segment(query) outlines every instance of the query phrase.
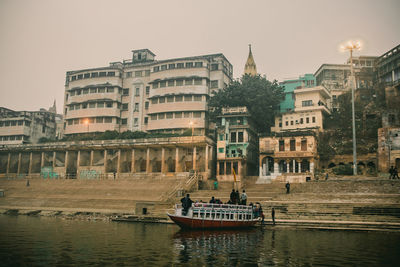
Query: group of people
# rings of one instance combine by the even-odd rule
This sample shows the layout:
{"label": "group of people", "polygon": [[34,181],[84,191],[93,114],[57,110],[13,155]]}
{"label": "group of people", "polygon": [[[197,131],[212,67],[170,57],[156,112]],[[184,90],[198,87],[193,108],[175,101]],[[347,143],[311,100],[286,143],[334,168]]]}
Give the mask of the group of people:
{"label": "group of people", "polygon": [[399,179],[399,177],[397,167],[395,167],[391,166],[389,170],[389,179],[397,179],[395,178]]}
{"label": "group of people", "polygon": [[241,195],[237,189],[236,192],[233,188],[232,191],[230,194],[230,198],[227,204],[245,205],[247,204],[247,195],[244,189]]}

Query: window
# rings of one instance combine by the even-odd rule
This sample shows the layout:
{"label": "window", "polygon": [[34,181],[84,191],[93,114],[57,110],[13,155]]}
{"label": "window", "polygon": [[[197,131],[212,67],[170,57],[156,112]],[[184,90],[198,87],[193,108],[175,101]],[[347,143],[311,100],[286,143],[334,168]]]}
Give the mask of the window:
{"label": "window", "polygon": [[140,96],[140,88],[135,88],[135,96]]}
{"label": "window", "polygon": [[76,104],[78,105],[75,105],[75,110],[79,110],[80,108],[80,104]]}
{"label": "window", "polygon": [[168,83],[168,87],[174,86],[174,80],[169,80]]}
{"label": "window", "polygon": [[195,67],[203,67],[203,62],[195,62]]}
{"label": "window", "polygon": [[185,85],[193,85],[193,80],[191,79],[185,79]]}
{"label": "window", "polygon": [[128,103],[124,103],[123,105],[122,103],[122,110],[128,110]]}
{"label": "window", "polygon": [[305,100],[307,101],[302,101],[302,107],[313,106],[312,100]]}
{"label": "window", "polygon": [[103,86],[102,88],[98,88],[98,93],[105,93],[105,89]]}
{"label": "window", "polygon": [[69,110],[74,110],[74,105],[71,105],[69,108]]}
{"label": "window", "polygon": [[85,73],[84,76],[84,78],[90,78],[90,73]]}
{"label": "window", "polygon": [[125,96],[129,95],[129,88],[124,88],[123,91],[123,95]]}
{"label": "window", "polygon": [[159,70],[159,66],[157,66],[153,68],[153,72],[158,72]]}
{"label": "window", "polygon": [[95,108],[96,107],[96,103],[94,102],[90,102],[89,104],[89,108]]}
{"label": "window", "polygon": [[301,151],[306,151],[307,149],[307,139],[303,139],[302,141],[301,139]]}
{"label": "window", "polygon": [[176,80],[176,86],[183,86],[183,80]]}
{"label": "window", "polygon": [[134,118],[133,124],[135,125],[133,126],[138,126],[138,118]]}
{"label": "window", "polygon": [[191,116],[191,112],[184,112],[184,118],[190,118]]}
{"label": "window", "polygon": [[158,83],[153,83],[152,88],[154,89],[158,88]]}
{"label": "window", "polygon": [[152,114],[151,116],[151,120],[157,120],[157,114]]}
{"label": "window", "polygon": [[175,69],[175,64],[169,64],[168,67],[170,69]]}
{"label": "window", "polygon": [[139,103],[135,103],[135,105],[134,112],[138,112],[139,110]]}
{"label": "window", "polygon": [[181,95],[179,96],[175,96],[175,102],[182,102],[182,96]]}
{"label": "window", "polygon": [[211,71],[213,71],[218,70],[218,64],[211,64]]}
{"label": "window", "polygon": [[76,76],[72,76],[71,79],[71,81],[75,81],[76,80]]}
{"label": "window", "polygon": [[175,118],[182,118],[182,112],[175,112]]}
{"label": "window", "polygon": [[114,88],[112,87],[107,87],[107,93],[113,93],[114,92]]}
{"label": "window", "polygon": [[279,151],[284,151],[285,149],[285,147],[284,140],[279,140]]}
{"label": "window", "polygon": [[[230,175],[232,171],[231,168],[231,162],[226,162],[226,174],[229,175]],[[230,151],[226,151],[227,153]],[[232,214],[231,214],[232,216],[234,215]]]}
{"label": "window", "polygon": [[186,68],[192,68],[193,66],[193,62],[187,62],[185,65]]}
{"label": "window", "polygon": [[161,81],[160,84],[160,88],[166,87],[166,81]]}
{"label": "window", "polygon": [[106,72],[99,72],[99,77],[105,77],[106,76]]}
{"label": "window", "polygon": [[150,70],[145,70],[145,74],[146,78],[148,76],[150,76]]}
{"label": "window", "polygon": [[104,102],[98,102],[97,104],[97,108],[104,108]]}
{"label": "window", "polygon": [[97,88],[90,88],[90,93],[92,94],[93,93],[97,93]]}
{"label": "window", "polygon": [[146,86],[146,92],[145,90],[147,97],[149,94],[150,90],[150,86]]}
{"label": "window", "polygon": [[211,86],[209,87],[214,88],[218,88],[218,80],[214,80],[212,81],[211,82]]}
{"label": "window", "polygon": [[201,118],[201,112],[193,112],[193,117],[196,118]]}
{"label": "window", "polygon": [[295,139],[291,139],[290,142],[290,151],[295,151],[296,150],[295,147]]}
{"label": "window", "polygon": [[192,95],[185,95],[184,98],[185,103],[187,101],[192,101]]}
{"label": "window", "polygon": [[82,109],[87,109],[87,103],[83,103],[82,105]]}
{"label": "window", "polygon": [[78,80],[79,79],[82,79],[83,78],[83,74],[81,74],[77,75]]}
{"label": "window", "polygon": [[184,63],[177,63],[177,68],[184,68]]}
{"label": "window", "polygon": [[112,123],[112,117],[105,117],[104,119],[104,123]]}
{"label": "window", "polygon": [[113,106],[113,102],[106,102],[106,107],[108,108],[112,108]]}
{"label": "window", "polygon": [[303,124],[304,122],[303,118],[300,118],[300,124]]}
{"label": "window", "polygon": [[109,72],[108,71],[107,76],[115,76],[115,72]]}
{"label": "window", "polygon": [[174,96],[168,96],[167,98],[167,102],[174,102]]}
{"label": "window", "polygon": [[287,120],[285,123],[286,127],[287,126],[289,125]]}
{"label": "window", "polygon": [[21,120],[22,121],[18,121],[18,126],[22,126],[23,125],[23,121]]}
{"label": "window", "polygon": [[236,143],[236,132],[231,132],[231,136],[230,141],[232,143]]}
{"label": "window", "polygon": [[168,119],[172,119],[173,117],[173,113],[171,112],[167,112],[166,115],[167,120]]}
{"label": "window", "polygon": [[72,125],[73,124],[73,120],[68,120],[68,125]]}
{"label": "window", "polygon": [[194,80],[194,84],[197,85],[202,85],[202,79],[200,78],[201,79],[197,78]]}
{"label": "window", "polygon": [[224,148],[219,148],[218,151],[220,153],[224,153]]}
{"label": "window", "polygon": [[127,125],[127,120],[128,119],[124,118],[122,119],[121,120],[121,124],[123,125]]}
{"label": "window", "polygon": [[157,104],[158,103],[158,99],[157,98],[153,98],[152,100],[151,98],[151,103],[153,104]]}
{"label": "window", "polygon": [[291,120],[290,125],[293,125],[295,123],[292,121]]}
{"label": "window", "polygon": [[160,119],[164,119],[165,118],[165,114],[163,113],[159,113],[158,116],[159,121]]}
{"label": "window", "polygon": [[244,143],[244,137],[243,132],[238,132],[238,142],[242,143],[243,141]]}
{"label": "window", "polygon": [[306,123],[309,123],[309,117],[306,118]]}
{"label": "window", "polygon": [[148,109],[149,107],[149,102],[147,100],[145,103],[145,109]]}
{"label": "window", "polygon": [[128,78],[132,77],[132,72],[127,72],[126,74],[126,78]]}
{"label": "window", "polygon": [[145,117],[144,120],[144,124],[148,124],[148,117]]}
{"label": "window", "polygon": [[93,72],[92,74],[91,72],[91,77],[94,78],[99,76],[98,72]]}
{"label": "window", "polygon": [[71,91],[70,94],[71,96],[75,96],[75,91]]}
{"label": "window", "polygon": [[159,103],[165,103],[165,97],[160,97],[159,99]]}
{"label": "window", "polygon": [[194,95],[194,101],[202,101],[202,96],[200,95]]}
{"label": "window", "polygon": [[135,77],[142,77],[143,76],[143,72],[141,71],[135,71]]}
{"label": "window", "polygon": [[167,69],[167,65],[165,64],[166,65],[161,65],[161,70],[166,70]]}
{"label": "window", "polygon": [[313,116],[312,119],[312,123],[315,123],[316,121],[316,117]]}
{"label": "window", "polygon": [[79,95],[81,95],[81,90],[76,90],[76,94]]}

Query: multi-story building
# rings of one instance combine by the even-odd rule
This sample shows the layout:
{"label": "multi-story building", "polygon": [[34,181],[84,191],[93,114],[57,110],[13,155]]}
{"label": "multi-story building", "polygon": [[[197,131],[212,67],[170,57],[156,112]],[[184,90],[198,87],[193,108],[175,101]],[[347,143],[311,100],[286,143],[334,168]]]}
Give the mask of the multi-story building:
{"label": "multi-story building", "polygon": [[80,70],[67,72],[65,92],[64,119],[64,134],[69,135],[90,132],[103,132],[107,130],[126,131],[139,131],[180,133],[189,128],[193,128],[195,135],[205,135],[208,128],[208,109],[207,102],[212,92],[220,89],[230,83],[233,73],[233,67],[223,54],[216,54],[161,60],[155,60],[155,56],[149,49],[133,50],[132,59],[112,63],[107,67]]}
{"label": "multi-story building", "polygon": [[258,151],[258,139],[251,120],[250,115],[246,107],[231,107],[227,108],[222,108],[222,115],[218,116],[217,129],[217,180],[234,181],[234,176],[233,171],[234,171],[239,182],[244,177],[248,175],[256,175],[257,171]]}
{"label": "multi-story building", "polygon": [[294,109],[295,110],[283,113],[275,117],[275,126],[271,128],[271,132],[293,131],[306,130],[312,130],[323,131],[323,117],[330,114],[330,104],[331,94],[324,86],[318,86],[314,87],[298,88],[293,91],[295,100],[294,105]]}
{"label": "multi-story building", "polygon": [[281,113],[293,111],[295,107],[295,101],[294,90],[298,88],[305,88],[314,87],[316,83],[316,81],[315,77],[311,74],[305,74],[304,76],[300,76],[299,78],[290,79],[286,79],[286,80],[280,83],[280,85],[284,88],[285,98],[280,104],[280,111]]}
{"label": "multi-story building", "polygon": [[314,169],[317,158],[317,151],[316,134],[314,131],[302,132],[287,132],[277,133],[271,136],[265,137],[260,137],[259,141],[260,157],[260,169],[258,183],[267,183],[273,180],[297,182],[304,182],[314,177]]}
{"label": "multi-story building", "polygon": [[39,111],[15,111],[0,106],[0,145],[20,144],[27,143],[36,143],[43,137],[50,139],[54,139],[56,135],[56,122],[55,120],[56,114],[43,109]]}

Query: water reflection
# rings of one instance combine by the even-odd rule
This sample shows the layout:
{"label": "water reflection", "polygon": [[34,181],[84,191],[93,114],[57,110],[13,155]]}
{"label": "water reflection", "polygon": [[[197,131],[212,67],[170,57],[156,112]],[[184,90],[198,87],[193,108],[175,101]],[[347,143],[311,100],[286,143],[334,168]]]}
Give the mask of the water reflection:
{"label": "water reflection", "polygon": [[253,229],[245,231],[181,231],[176,225],[162,225],[156,224],[71,221],[52,218],[20,216],[16,217],[0,215],[0,266],[77,266],[98,265],[113,266],[117,265],[128,266],[398,266],[400,261],[400,233],[300,230],[291,229],[269,230]]}

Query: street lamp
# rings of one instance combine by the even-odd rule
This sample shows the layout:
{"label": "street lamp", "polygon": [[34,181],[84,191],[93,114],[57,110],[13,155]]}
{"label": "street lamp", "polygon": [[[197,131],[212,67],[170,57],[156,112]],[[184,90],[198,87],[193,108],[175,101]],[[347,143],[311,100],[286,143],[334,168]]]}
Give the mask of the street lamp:
{"label": "street lamp", "polygon": [[343,51],[348,50],[350,53],[350,67],[351,73],[349,81],[350,81],[350,86],[352,94],[352,120],[353,142],[353,175],[357,175],[357,159],[356,144],[356,140],[355,119],[355,113],[354,100],[355,80],[353,64],[353,50],[360,50],[361,48],[361,44],[358,40],[357,42],[350,41],[346,44],[341,46],[341,47]]}

